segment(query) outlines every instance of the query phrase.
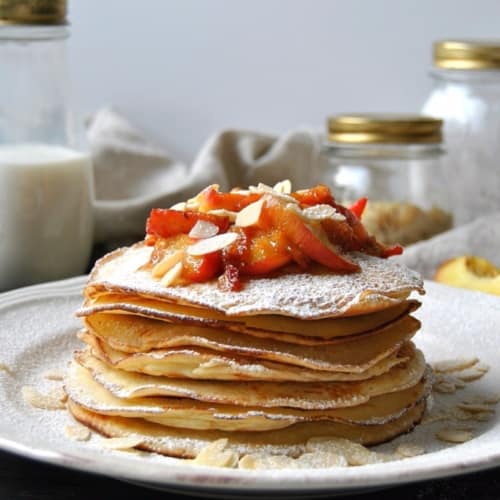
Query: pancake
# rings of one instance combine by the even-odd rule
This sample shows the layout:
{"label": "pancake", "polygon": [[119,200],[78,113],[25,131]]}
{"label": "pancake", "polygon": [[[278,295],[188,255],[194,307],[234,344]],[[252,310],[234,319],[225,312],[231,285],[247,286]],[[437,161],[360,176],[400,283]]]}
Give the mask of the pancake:
{"label": "pancake", "polygon": [[[188,398],[211,403],[230,404],[242,406],[281,407],[291,407],[305,409],[328,409],[351,406],[366,402],[373,397],[398,391],[414,386],[422,379],[425,371],[425,363],[422,353],[409,344],[406,348],[409,360],[392,368],[384,374],[361,381],[323,382],[236,382],[171,379],[152,376],[139,376],[111,368],[86,353],[77,353],[76,358],[77,363],[88,369],[97,383],[116,396],[125,399],[164,396]],[[73,379],[72,386],[79,386]]]}
{"label": "pancake", "polygon": [[275,314],[303,319],[315,319],[366,314],[382,310],[403,302],[414,290],[423,294],[423,282],[418,274],[393,261],[355,252],[348,256],[361,267],[361,272],[349,274],[335,274],[324,270],[294,271],[287,270],[272,276],[248,280],[242,290],[235,292],[221,290],[214,280],[182,286],[162,286],[145,268],[153,249],[142,242],[129,247],[117,250],[100,259],[95,265],[85,289],[85,295],[89,303],[103,295],[116,293],[168,301],[176,304],[196,306],[220,312],[228,316],[241,316]]}
{"label": "pancake", "polygon": [[145,241],[112,252],[96,262],[84,290],[84,303],[77,313],[84,325],[78,336],[86,345],[83,351],[75,352],[64,383],[69,409],[77,420],[109,437],[133,436],[142,440],[139,448],[173,456],[191,458],[216,439],[227,438],[230,449],[240,455],[261,452],[299,456],[311,438],[339,437],[367,445],[381,443],[410,430],[422,417],[433,378],[422,353],[410,342],[421,323],[411,315],[421,304],[409,295],[424,292],[420,275],[386,257],[401,253],[401,247],[384,247],[366,233],[360,221],[362,202],[351,209],[337,205],[326,186],[290,193],[286,181],[273,188],[263,186],[223,194],[214,185],[190,201],[173,209],[153,209],[147,224]]}
{"label": "pancake", "polygon": [[307,422],[295,424],[287,428],[260,432],[228,432],[213,430],[199,430],[170,427],[140,419],[105,415],[89,411],[69,399],[68,408],[75,418],[87,426],[108,437],[134,437],[142,440],[137,448],[175,457],[194,458],[205,447],[217,439],[227,438],[231,449],[240,455],[263,452],[269,454],[282,454],[292,456],[298,456],[306,451],[305,447],[308,440],[317,437],[341,437],[365,445],[372,445],[384,442],[412,429],[422,418],[426,403],[422,401],[407,410],[398,418],[386,424],[373,426],[333,422]]}
{"label": "pancake", "polygon": [[428,376],[421,379],[414,385],[405,389],[374,397],[367,403],[345,408],[306,410],[288,407],[272,407],[242,406],[238,400],[231,404],[211,404],[187,398],[173,398],[157,397],[124,399],[116,396],[106,389],[93,377],[91,372],[77,363],[73,363],[70,368],[69,375],[66,380],[66,390],[69,397],[81,407],[100,414],[127,417],[138,417],[167,426],[196,429],[214,429],[234,432],[243,430],[258,432],[284,428],[299,422],[334,421],[362,425],[381,425],[398,418],[408,409],[428,395],[430,384],[425,381]]}
{"label": "pancake", "polygon": [[341,337],[326,345],[312,346],[292,344],[269,338],[260,338],[221,329],[191,326],[180,326],[174,329],[167,323],[152,319],[127,315],[96,313],[85,319],[87,329],[115,350],[133,354],[154,352],[155,359],[159,359],[162,350],[180,347],[198,347],[225,353],[285,363],[317,370],[358,372],[363,371],[391,353],[405,341],[410,339],[420,326],[420,322],[409,316],[405,316],[377,330],[358,336]]}
{"label": "pancake", "polygon": [[[314,370],[303,367],[235,354],[219,352],[197,347],[160,349],[142,353],[129,354],[114,349],[98,338],[88,333],[81,333],[80,338],[92,347],[92,352],[95,356],[118,369],[160,376],[198,378],[211,378],[219,380],[236,380],[240,379],[253,380],[296,380],[303,381],[310,380],[318,370]],[[393,345],[364,364],[342,365],[335,365],[335,369],[321,370],[321,376],[318,380],[325,380],[324,373],[351,373],[360,374],[371,368],[387,357],[397,352],[406,339],[402,339],[401,343]],[[411,333],[406,336],[411,337]]]}
{"label": "pancake", "polygon": [[277,338],[281,341],[307,345],[326,344],[338,337],[361,334],[377,329],[415,311],[421,305],[415,300],[404,301],[393,306],[374,313],[348,317],[328,318],[313,320],[303,320],[279,315],[229,316],[213,310],[170,303],[165,301],[150,299],[138,295],[102,294],[90,301],[76,313],[80,316],[87,317],[100,313],[129,314],[166,321],[175,330],[185,326],[194,326],[224,329],[244,333],[255,336]]}

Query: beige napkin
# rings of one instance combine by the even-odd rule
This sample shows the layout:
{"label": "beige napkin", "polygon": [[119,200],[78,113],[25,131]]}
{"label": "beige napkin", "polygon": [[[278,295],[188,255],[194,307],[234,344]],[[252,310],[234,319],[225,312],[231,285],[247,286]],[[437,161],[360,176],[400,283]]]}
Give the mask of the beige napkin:
{"label": "beige napkin", "polygon": [[106,108],[96,113],[88,122],[87,138],[94,165],[95,189],[96,198],[95,209],[96,230],[95,237],[96,242],[117,242],[137,239],[144,235],[145,221],[152,207],[168,207],[179,201],[189,198],[210,184],[218,183],[223,190],[235,186],[245,186],[261,182],[273,184],[286,178],[291,180],[295,188],[305,187],[315,182],[315,170],[320,149],[320,134],[306,130],[292,131],[279,137],[251,131],[237,130],[222,131],[209,138],[190,167],[171,158],[167,151],[155,145],[121,115],[112,109]]}

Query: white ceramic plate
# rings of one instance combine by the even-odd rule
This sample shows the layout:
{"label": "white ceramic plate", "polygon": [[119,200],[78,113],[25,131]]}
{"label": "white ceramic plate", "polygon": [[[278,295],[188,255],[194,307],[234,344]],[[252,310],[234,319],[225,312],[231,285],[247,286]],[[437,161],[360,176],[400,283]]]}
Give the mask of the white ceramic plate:
{"label": "white ceramic plate", "polygon": [[[251,471],[195,467],[169,458],[152,455],[137,455],[116,451],[104,451],[99,446],[99,437],[95,436],[88,442],[74,442],[65,437],[64,428],[73,421],[65,411],[49,411],[31,408],[21,397],[21,386],[34,385],[42,391],[61,383],[44,379],[43,374],[50,369],[64,367],[79,343],[75,336],[80,324],[73,314],[81,302],[81,292],[85,278],[79,278],[29,287],[0,295],[0,333],[2,340],[0,361],[13,369],[13,375],[0,370],[0,447],[24,456],[84,471],[98,473],[160,489],[221,496],[256,497],[265,492],[276,497],[307,497],[350,493],[420,480],[449,476],[500,465],[500,421],[496,416],[489,422],[475,426],[475,438],[465,443],[449,447],[441,446],[434,438],[435,427],[427,425],[380,448],[389,451],[403,440],[423,444],[428,451],[425,455],[388,463],[349,468]],[[424,326],[415,339],[430,361],[475,355],[492,367],[488,375],[467,387],[469,392],[498,392],[500,377],[500,298],[426,283],[427,292],[418,315]]]}

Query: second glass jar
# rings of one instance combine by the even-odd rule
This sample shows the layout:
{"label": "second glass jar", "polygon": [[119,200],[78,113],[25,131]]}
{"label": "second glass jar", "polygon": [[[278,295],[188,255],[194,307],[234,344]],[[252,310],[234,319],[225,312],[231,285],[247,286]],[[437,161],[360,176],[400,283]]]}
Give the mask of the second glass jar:
{"label": "second glass jar", "polygon": [[366,196],[369,201],[362,220],[370,232],[386,243],[399,243],[407,245],[426,238],[450,228],[452,224],[449,208],[447,186],[441,168],[441,158],[443,154],[441,132],[442,120],[419,115],[385,114],[351,114],[331,117],[328,121],[328,138],[323,149],[319,181],[331,187],[336,198],[346,204]]}

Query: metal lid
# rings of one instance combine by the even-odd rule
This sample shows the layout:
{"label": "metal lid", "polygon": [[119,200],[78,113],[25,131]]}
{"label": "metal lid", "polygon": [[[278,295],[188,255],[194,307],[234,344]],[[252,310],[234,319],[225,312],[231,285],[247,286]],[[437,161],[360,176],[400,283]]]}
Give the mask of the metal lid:
{"label": "metal lid", "polygon": [[442,40],[434,43],[433,49],[434,65],[439,68],[469,70],[496,69],[500,69],[500,40]]}
{"label": "metal lid", "polygon": [[442,120],[420,115],[396,114],[346,114],[334,116],[328,119],[329,140],[334,142],[355,144],[368,143],[390,143],[394,144],[431,143],[437,144],[442,142]]}
{"label": "metal lid", "polygon": [[67,5],[67,0],[0,0],[0,25],[4,24],[39,25],[62,25],[66,24]]}

